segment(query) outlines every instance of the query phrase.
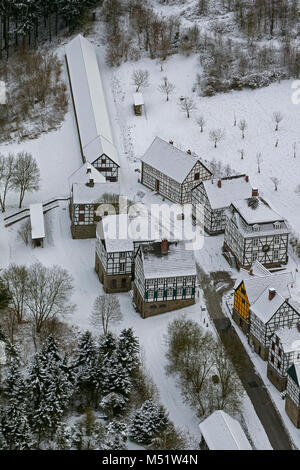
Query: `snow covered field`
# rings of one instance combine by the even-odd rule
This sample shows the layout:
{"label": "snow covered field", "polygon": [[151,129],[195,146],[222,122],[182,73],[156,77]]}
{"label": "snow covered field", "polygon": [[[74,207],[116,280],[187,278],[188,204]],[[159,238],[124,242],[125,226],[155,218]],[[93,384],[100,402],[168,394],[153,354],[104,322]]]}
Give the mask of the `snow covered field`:
{"label": "snow covered field", "polygon": [[[201,157],[210,161],[214,159],[227,163],[235,170],[249,175],[252,184],[258,187],[261,195],[269,199],[276,210],[285,215],[296,231],[300,233],[300,219],[298,215],[300,198],[295,192],[300,169],[300,140],[297,126],[300,108],[292,103],[292,82],[288,81],[255,91],[234,92],[209,98],[200,98],[192,90],[197,74],[201,72],[197,57],[174,56],[167,61],[162,72],[158,63],[147,59],[134,63],[127,63],[116,69],[108,69],[104,62],[104,52],[99,46],[99,55],[115,139],[121,158],[121,192],[136,200],[140,198],[139,191],[144,193],[143,201],[148,205],[153,201],[157,202],[159,198],[138,183],[140,163],[139,159],[157,135],[167,140],[172,139],[183,150],[191,149]],[[77,310],[69,320],[83,329],[90,328],[89,317],[93,301],[102,288],[94,270],[95,240],[72,240],[67,204],[61,202],[61,207],[45,215],[46,237],[45,248],[33,250],[25,246],[17,237],[18,225],[5,229],[1,228],[0,251],[2,267],[12,262],[29,264],[37,260],[48,266],[57,263],[70,271],[75,281],[73,302],[77,304]],[[144,351],[146,365],[159,389],[162,403],[166,406],[174,423],[188,431],[198,441],[198,420],[193,410],[182,402],[182,398],[173,378],[165,375],[165,348],[164,337],[168,322],[182,313],[202,323],[199,304],[183,310],[144,320],[134,311],[129,294],[120,294],[120,301],[125,320],[117,329],[133,325]],[[21,144],[1,145],[0,152],[5,153],[22,150],[31,151],[38,161],[42,178],[40,191],[26,197],[25,204],[42,201],[68,193],[68,178],[82,163],[73,109],[70,104],[70,110],[60,130]],[[206,270],[231,270],[220,252],[224,236],[205,238],[204,248],[196,255],[198,263]],[[150,73],[150,87],[143,91],[146,113],[140,117],[134,116],[132,104],[134,88],[131,82],[131,75],[134,69],[147,69]],[[270,445],[248,397],[244,398],[243,416],[256,449],[268,449]],[[177,103],[179,96],[192,96],[198,106],[189,120],[178,108]],[[157,88],[165,75],[176,87],[168,103]],[[226,137],[215,150],[209,138],[209,130],[219,127],[226,130]],[[238,121],[245,118],[249,126],[243,141],[239,128],[233,125],[234,113]],[[285,115],[278,132],[274,131],[273,112],[279,110]],[[199,130],[194,119],[201,113],[207,121],[203,134]],[[261,175],[257,173],[256,157],[257,151],[262,153]],[[282,181],[276,193],[270,179],[274,175]],[[8,197],[8,210],[16,204],[16,197]],[[299,155],[293,158],[293,145],[296,141]],[[238,152],[242,147],[246,152],[242,161]],[[94,36],[93,41],[99,43],[98,38]],[[275,149],[276,138],[280,141]],[[292,261],[292,270],[297,265]]]}

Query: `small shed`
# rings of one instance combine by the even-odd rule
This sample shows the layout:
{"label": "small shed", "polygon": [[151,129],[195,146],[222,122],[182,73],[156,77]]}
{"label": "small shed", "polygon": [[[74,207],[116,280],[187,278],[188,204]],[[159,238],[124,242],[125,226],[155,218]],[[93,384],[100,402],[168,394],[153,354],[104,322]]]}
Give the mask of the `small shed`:
{"label": "small shed", "polygon": [[136,94],[135,92],[133,96],[134,100],[134,109],[135,115],[142,115],[143,108],[144,104],[143,96],[142,93],[138,92]]}
{"label": "small shed", "polygon": [[40,203],[36,203],[38,204],[34,204],[30,205],[30,217],[31,227],[32,241],[34,246],[37,247],[43,247],[43,244],[45,236],[44,218],[43,209],[43,205]]}

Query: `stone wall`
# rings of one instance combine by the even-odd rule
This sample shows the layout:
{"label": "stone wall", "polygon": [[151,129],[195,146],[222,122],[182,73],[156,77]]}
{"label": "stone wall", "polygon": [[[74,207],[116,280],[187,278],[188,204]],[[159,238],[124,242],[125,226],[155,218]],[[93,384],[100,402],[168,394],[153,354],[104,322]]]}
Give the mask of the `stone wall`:
{"label": "stone wall", "polygon": [[285,410],[287,414],[296,428],[300,428],[300,410],[288,395],[286,395],[285,404]]}
{"label": "stone wall", "polygon": [[[100,281],[103,285],[103,288],[106,293],[111,293],[128,292],[131,288],[132,282],[132,278],[131,274],[107,275],[101,262],[96,252],[95,261],[95,269],[98,275]],[[113,281],[115,281],[115,287],[111,286]],[[124,285],[122,282],[124,279]]]}
{"label": "stone wall", "polygon": [[267,371],[267,376],[268,378],[271,382],[277,389],[279,392],[283,392],[286,388],[287,384],[287,378],[280,375],[278,373],[270,364],[268,364]]}

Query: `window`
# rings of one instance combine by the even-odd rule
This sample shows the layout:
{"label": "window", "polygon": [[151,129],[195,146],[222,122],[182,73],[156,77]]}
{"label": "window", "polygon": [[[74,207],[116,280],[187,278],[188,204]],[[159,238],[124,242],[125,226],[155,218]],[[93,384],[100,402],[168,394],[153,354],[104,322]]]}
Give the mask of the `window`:
{"label": "window", "polygon": [[272,349],[274,352],[275,348],[275,344],[276,343],[272,342]]}
{"label": "window", "polygon": [[253,231],[258,232],[260,229],[259,225],[253,225]]}
{"label": "window", "polygon": [[194,178],[195,181],[200,179],[200,173],[198,172],[199,173],[195,173]]}
{"label": "window", "polygon": [[279,339],[277,335],[276,340],[276,344],[278,347],[279,343]]}
{"label": "window", "polygon": [[85,205],[84,204],[80,204],[79,207],[79,211],[85,211]]}
{"label": "window", "polygon": [[259,243],[259,239],[253,239],[253,243],[252,241],[254,247],[257,247]]}
{"label": "window", "polygon": [[244,295],[246,295],[246,292],[244,288],[241,288],[241,293]]}
{"label": "window", "polygon": [[85,214],[79,214],[79,219],[78,217],[79,221],[80,222],[84,222],[85,220]]}
{"label": "window", "polygon": [[281,367],[281,363],[279,360],[277,364],[278,369],[282,368]]}
{"label": "window", "polygon": [[121,273],[125,272],[125,262],[120,262],[120,271]]}
{"label": "window", "polygon": [[274,260],[278,260],[279,256],[279,252],[278,249],[275,249],[274,252]]}
{"label": "window", "polygon": [[104,165],[106,164],[106,159],[104,158],[102,159],[101,160],[101,164]]}
{"label": "window", "polygon": [[279,349],[278,353],[279,357],[281,357],[282,353],[281,349]]}
{"label": "window", "polygon": [[126,252],[120,252],[120,258],[122,259],[126,258]]}
{"label": "window", "polygon": [[280,237],[279,236],[275,236],[274,239],[274,243],[278,245],[280,242]]}
{"label": "window", "polygon": [[274,224],[274,228],[278,230],[279,229],[281,228],[281,223],[279,222],[275,222]]}
{"label": "window", "polygon": [[253,252],[252,255],[252,260],[253,262],[257,260],[258,254],[257,252]]}
{"label": "window", "polygon": [[274,355],[271,355],[271,362],[274,363]]}

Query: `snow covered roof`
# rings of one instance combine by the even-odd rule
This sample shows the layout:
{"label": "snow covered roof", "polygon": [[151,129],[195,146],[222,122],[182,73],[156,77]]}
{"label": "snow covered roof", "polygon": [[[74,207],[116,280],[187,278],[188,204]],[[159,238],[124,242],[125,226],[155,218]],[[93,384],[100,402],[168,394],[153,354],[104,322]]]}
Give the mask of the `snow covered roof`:
{"label": "snow covered roof", "polygon": [[256,269],[256,274],[254,270],[252,275],[248,273],[238,280],[235,285],[235,288],[237,288],[243,280],[246,291],[248,299],[251,306],[267,287],[273,287],[278,292],[286,299],[291,298],[291,290],[293,285],[295,281],[292,272],[286,272],[286,271],[264,274],[261,271],[261,274],[257,274],[258,271]]}
{"label": "snow covered roof", "polygon": [[287,353],[299,350],[300,353],[300,333],[297,326],[290,328],[282,328],[277,330],[274,334],[278,336],[282,345],[284,353]]}
{"label": "snow covered roof", "polygon": [[165,141],[158,137],[156,137],[141,159],[142,162],[146,163],[171,178],[178,183],[182,184],[193,168],[199,159],[177,148],[173,145]]}
{"label": "snow covered roof", "polygon": [[134,101],[134,105],[137,106],[144,105],[144,101],[143,96],[141,92],[137,92],[133,94]]}
{"label": "snow covered roof", "polygon": [[[93,162],[104,153],[119,165],[118,155],[113,143],[113,138],[103,85],[99,68],[95,47],[85,38],[80,34],[67,44],[65,48],[72,91],[80,137],[83,153],[87,160]],[[97,139],[97,145],[91,144]],[[107,150],[111,154],[106,154]],[[107,140],[110,144],[108,147]]]}
{"label": "snow covered roof", "polygon": [[31,204],[30,207],[30,219],[31,225],[32,239],[34,239],[32,240],[45,238],[44,216],[43,211],[43,206],[40,202],[36,204]]}
{"label": "snow covered roof", "polygon": [[253,304],[251,305],[250,309],[264,324],[268,323],[271,318],[286,301],[277,291],[274,297],[270,301],[269,296],[269,291],[273,286],[273,285],[266,288]]}
{"label": "snow covered roof", "polygon": [[210,450],[253,450],[239,422],[220,409],[213,413],[199,425],[200,431],[207,445]]}
{"label": "snow covered roof", "polygon": [[150,244],[149,244],[142,247],[142,251],[144,271],[144,275],[146,279],[177,277],[189,276],[193,276],[197,275],[195,262],[192,250],[187,250],[184,242],[169,242],[168,251],[167,253],[162,254],[161,249],[161,242],[155,242]]}
{"label": "snow covered roof", "polygon": [[252,194],[252,187],[248,180],[247,182],[244,174],[237,177],[233,177],[225,178],[221,179],[221,187],[218,186],[218,180],[207,180],[202,182],[206,192],[210,205],[213,210],[222,208],[229,207],[232,201],[239,199],[249,198]]}
{"label": "snow covered roof", "polygon": [[81,183],[73,183],[73,203],[78,204],[91,204],[101,202],[104,194],[115,194],[120,195],[120,188],[119,183],[106,182],[104,183],[95,183],[93,187],[88,186],[87,184]]}
{"label": "snow covered roof", "polygon": [[69,185],[71,189],[74,183],[88,183],[91,178],[93,179],[95,183],[103,183],[107,182],[105,176],[92,166],[90,162],[86,161],[88,162],[85,163],[69,177]]}
{"label": "snow covered roof", "polygon": [[257,197],[258,203],[256,208],[249,207],[248,203],[248,199],[240,199],[233,202],[232,204],[246,222],[250,225],[254,224],[269,223],[273,223],[277,221],[284,221],[281,215],[274,211],[266,201],[260,197]]}

